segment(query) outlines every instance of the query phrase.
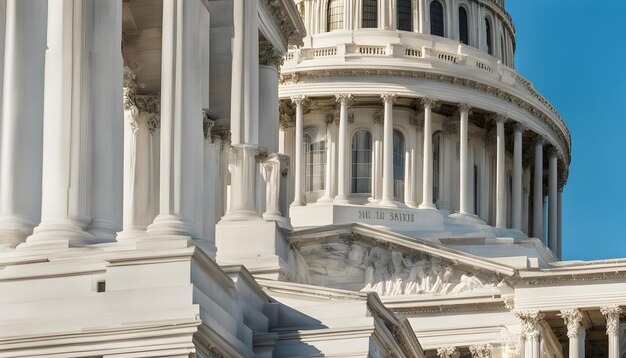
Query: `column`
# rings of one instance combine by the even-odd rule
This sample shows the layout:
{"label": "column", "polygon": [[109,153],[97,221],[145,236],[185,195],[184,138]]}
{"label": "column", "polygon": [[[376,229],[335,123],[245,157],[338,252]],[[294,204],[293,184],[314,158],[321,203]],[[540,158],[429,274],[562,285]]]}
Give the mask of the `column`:
{"label": "column", "polygon": [[557,166],[557,152],[555,147],[551,147],[548,153],[549,167],[549,182],[548,221],[548,246],[555,255],[558,255],[557,237],[558,233],[558,205],[557,192],[558,188],[557,185],[558,181]]}
{"label": "column", "polygon": [[473,214],[472,210],[470,206],[470,202],[468,198],[468,178],[470,174],[468,166],[468,152],[469,148],[468,141],[468,122],[469,112],[471,108],[468,104],[461,103],[458,108],[460,115],[460,203],[459,207],[462,214]]}
{"label": "column", "polygon": [[514,154],[513,177],[513,183],[512,222],[512,228],[521,231],[522,227],[522,173],[522,138],[524,127],[519,123],[514,126]]}
{"label": "column", "polygon": [[69,245],[95,243],[95,238],[83,230],[90,221],[89,211],[91,187],[91,131],[89,117],[89,97],[87,38],[89,24],[87,14],[90,3],[79,0],[48,0],[47,34],[47,47],[45,62],[42,186],[42,200],[41,223],[34,230],[23,247],[33,246],[63,248]]}
{"label": "column", "polygon": [[423,209],[437,209],[433,202],[433,167],[432,132],[432,106],[435,102],[435,100],[430,98],[421,98],[421,104],[424,108],[424,126],[423,130],[424,134],[423,167],[423,179],[422,196],[423,200],[419,207]]}
{"label": "column", "polygon": [[566,310],[561,310],[559,316],[562,317],[567,327],[567,335],[569,339],[569,358],[584,358],[585,354],[585,328],[581,325],[582,321],[582,314],[580,310],[576,309],[568,309]]}
{"label": "column", "polygon": [[440,358],[457,358],[461,355],[456,347],[449,346],[447,347],[439,347],[437,350],[437,356]]}
{"label": "column", "polygon": [[558,210],[557,217],[558,215],[557,224],[557,232],[558,230],[557,239],[557,246],[558,248],[557,253],[557,257],[562,260],[562,248],[563,250],[562,243],[562,198],[563,188],[561,188],[558,192],[558,207],[557,212]]}
{"label": "column", "polygon": [[332,189],[332,176],[333,160],[332,151],[333,129],[334,116],[332,113],[328,113],[325,119],[326,127],[326,148],[325,146],[326,153],[325,176],[325,191],[323,197],[318,200],[318,202],[333,202]]}
{"label": "column", "polygon": [[338,141],[338,158],[337,189],[337,195],[334,200],[339,203],[348,203],[346,188],[346,181],[348,169],[346,161],[348,148],[347,141],[348,103],[352,100],[352,95],[348,94],[340,94],[336,96],[336,100],[340,105],[340,111]]}
{"label": "column", "polygon": [[380,95],[384,105],[383,141],[383,180],[382,197],[379,205],[387,207],[395,207],[393,189],[393,107],[393,103],[395,100],[395,94],[389,93]]}
{"label": "column", "polygon": [[267,149],[268,153],[278,153],[278,148],[279,118],[278,99],[279,71],[282,58],[282,54],[273,45],[267,41],[263,41],[259,46],[259,105],[263,110],[259,112],[259,123],[263,123],[259,127],[259,146]]}
{"label": "column", "polygon": [[292,102],[296,105],[295,143],[294,168],[294,176],[295,180],[294,185],[294,200],[291,205],[294,206],[299,206],[306,205],[304,194],[303,173],[303,157],[302,153],[303,145],[303,114],[306,97],[302,95],[291,97]]}
{"label": "column", "polygon": [[2,107],[0,127],[0,250],[14,247],[25,239],[39,222],[41,211],[42,146],[44,87],[44,62],[46,47],[46,23],[47,5],[45,0],[7,0],[6,7],[4,68],[0,67],[3,72]]}
{"label": "column", "polygon": [[496,168],[496,228],[507,228],[506,217],[506,183],[505,160],[505,133],[504,129],[505,117],[498,115],[496,118],[497,151]]}
{"label": "column", "polygon": [[612,306],[602,307],[600,312],[605,316],[606,322],[606,333],[608,337],[608,349],[609,353],[608,358],[620,358],[620,315],[622,312],[621,308],[617,304]]}
{"label": "column", "polygon": [[494,347],[490,344],[483,344],[479,345],[473,345],[469,347],[472,358],[490,358],[493,348]]}
{"label": "column", "polygon": [[536,311],[520,311],[514,313],[521,322],[523,335],[525,340],[525,358],[540,358],[540,322],[543,318],[544,314]]}
{"label": "column", "polygon": [[534,177],[533,200],[533,236],[543,241],[543,150],[544,140],[540,136],[534,143],[535,148],[534,163]]}
{"label": "column", "polygon": [[[207,49],[202,44],[204,35],[196,29],[208,27],[208,13],[201,1],[177,0],[164,0],[163,5],[161,86],[160,169],[159,213],[147,230],[150,235],[168,235],[201,238],[203,203],[198,198],[203,198],[203,158],[204,146],[203,123],[203,94],[205,90],[203,86],[207,78],[208,64],[204,61]],[[237,157],[232,166],[248,168],[248,180],[256,178],[254,155],[243,158]],[[241,194],[243,190],[239,177],[235,174],[232,179],[231,193]],[[256,216],[254,205],[254,181],[246,183],[248,188],[247,194],[251,194],[251,209]],[[241,210],[241,201],[233,200],[230,204],[230,212]],[[254,54],[254,67],[258,79],[258,54]],[[258,89],[258,83],[254,83],[253,89]],[[252,161],[251,169],[246,160]]]}
{"label": "column", "polygon": [[382,196],[382,187],[383,183],[382,181],[383,171],[382,166],[383,154],[382,156],[383,148],[383,138],[382,127],[384,120],[384,113],[380,110],[376,110],[373,116],[374,129],[373,130],[373,142],[372,165],[372,171],[373,175],[372,180],[372,199],[376,202],[380,201]]}
{"label": "column", "polygon": [[92,144],[94,149],[92,153],[91,221],[86,230],[97,238],[98,242],[114,242],[117,233],[122,228],[123,174],[123,104],[120,100],[123,96],[123,62],[120,44],[122,39],[122,4],[118,1],[94,0],[93,17],[94,21],[93,36],[93,49],[90,53],[91,59],[91,90]]}

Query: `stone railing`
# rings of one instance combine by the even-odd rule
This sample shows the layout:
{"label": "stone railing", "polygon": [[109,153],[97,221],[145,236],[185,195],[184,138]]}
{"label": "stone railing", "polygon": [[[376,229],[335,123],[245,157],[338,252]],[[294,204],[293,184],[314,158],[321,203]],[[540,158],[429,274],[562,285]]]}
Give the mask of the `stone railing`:
{"label": "stone railing", "polygon": [[365,55],[386,55],[386,47],[382,46],[357,45],[356,47],[356,51],[358,54]]}
{"label": "stone railing", "polygon": [[315,49],[313,52],[313,57],[317,58],[320,57],[336,56],[337,54],[337,48],[335,47],[327,47],[329,48],[325,48]]}

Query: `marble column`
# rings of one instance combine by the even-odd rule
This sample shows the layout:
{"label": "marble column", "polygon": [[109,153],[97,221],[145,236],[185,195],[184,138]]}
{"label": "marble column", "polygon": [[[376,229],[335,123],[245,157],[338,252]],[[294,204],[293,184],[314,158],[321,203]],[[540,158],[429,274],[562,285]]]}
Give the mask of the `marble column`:
{"label": "marble column", "polygon": [[387,93],[380,96],[384,104],[383,144],[383,180],[382,197],[379,205],[386,207],[395,207],[394,201],[393,184],[394,180],[393,175],[393,103],[395,100],[395,94]]}
{"label": "marble column", "polygon": [[505,151],[505,131],[504,129],[505,117],[499,115],[496,118],[496,131],[497,141],[496,146],[497,150],[496,167],[496,228],[507,228],[506,217],[506,180]]}
{"label": "marble column", "polygon": [[384,113],[380,110],[376,110],[373,116],[373,141],[372,164],[372,201],[376,202],[381,201],[383,180],[382,181],[383,172],[382,165],[383,157],[382,153],[383,149],[383,138],[382,127],[384,120]]}
{"label": "marble column", "polygon": [[[161,99],[159,213],[147,230],[150,235],[168,235],[201,238],[203,202],[197,199],[203,197],[203,160],[204,146],[203,123],[203,94],[205,90],[203,83],[207,75],[208,65],[205,61],[207,48],[197,45],[203,43],[203,34],[196,29],[208,27],[208,13],[201,1],[173,0],[163,0],[162,34]],[[231,212],[240,208],[237,202],[231,202]],[[256,178],[253,165],[251,172],[247,172],[249,178]],[[231,191],[241,193],[238,187],[233,187]],[[252,194],[252,210],[254,210],[254,198]],[[258,63],[255,63],[255,68],[258,76]],[[254,193],[254,183],[249,186]],[[258,54],[253,61],[258,61]],[[237,184],[237,177],[232,180]]]}
{"label": "marble column", "polygon": [[460,193],[459,199],[460,201],[460,212],[463,214],[473,214],[473,210],[470,206],[470,201],[468,197],[469,186],[468,179],[470,175],[470,169],[468,166],[468,153],[469,149],[468,140],[468,122],[469,112],[471,108],[468,104],[461,103],[458,108],[460,115]]}
{"label": "marble column", "polygon": [[533,200],[533,236],[543,241],[543,165],[543,147],[545,142],[543,138],[539,137],[534,144],[534,177]]}
{"label": "marble column", "polygon": [[482,344],[478,345],[473,345],[469,347],[472,358],[490,358],[493,350],[493,346],[490,344]]}
{"label": "marble column", "polygon": [[91,221],[86,230],[97,238],[98,242],[114,242],[117,233],[122,227],[123,185],[123,135],[124,121],[123,104],[120,100],[123,96],[123,62],[120,44],[122,40],[122,4],[118,1],[96,0],[93,4],[93,49],[90,53],[91,67],[91,93],[92,141],[93,150],[92,152]]}
{"label": "marble column", "polygon": [[79,0],[48,0],[47,34],[47,49],[45,57],[44,114],[43,127],[43,151],[41,223],[34,229],[33,233],[21,247],[32,247],[61,248],[69,246],[96,243],[95,237],[83,230],[91,220],[90,216],[91,188],[91,130],[89,114],[90,95],[89,91],[88,38],[91,17],[87,15],[92,4]]}
{"label": "marble column", "polygon": [[303,113],[306,100],[306,96],[301,95],[290,98],[296,107],[295,134],[295,152],[293,161],[294,163],[294,199],[291,205],[294,206],[299,206],[306,205],[304,193],[303,172],[303,162],[304,160],[302,152],[303,146]]}
{"label": "marble column", "polygon": [[548,204],[548,246],[555,255],[558,255],[558,210],[558,187],[557,158],[557,150],[552,146],[548,152],[549,168],[549,180],[548,193],[549,197]]}
{"label": "marble column", "polygon": [[334,116],[332,113],[328,113],[325,119],[326,129],[326,159],[325,170],[324,195],[317,202],[333,202],[332,187],[333,158],[332,151],[333,131]]}
{"label": "marble column", "polygon": [[429,98],[421,98],[421,104],[424,109],[424,123],[423,132],[424,136],[423,147],[423,161],[422,202],[419,207],[422,209],[437,209],[433,202],[433,160],[432,137],[432,107],[436,100]]}
{"label": "marble column", "polygon": [[522,177],[523,173],[522,168],[522,138],[524,129],[523,125],[518,123],[514,127],[514,150],[513,173],[513,186],[512,190],[513,194],[512,209],[512,219],[511,228],[521,231],[522,227]]}
{"label": "marble column", "polygon": [[563,251],[562,242],[562,198],[563,188],[560,188],[557,195],[558,200],[558,204],[557,215],[558,216],[557,223],[557,232],[558,230],[557,239],[557,257],[562,260],[562,249]]}
{"label": "marble column", "polygon": [[6,0],[5,37],[5,45],[3,74],[2,97],[2,106],[0,127],[0,251],[14,247],[25,240],[39,222],[41,213],[42,159],[44,84],[44,62],[46,47],[46,23],[47,5],[45,0]]}
{"label": "marble column", "polygon": [[536,311],[520,311],[514,313],[521,322],[523,335],[525,340],[525,358],[540,358],[540,337],[541,333],[540,322],[543,318],[544,314]]}
{"label": "marble column", "polygon": [[348,202],[346,186],[347,182],[348,169],[346,161],[347,161],[348,141],[347,135],[348,115],[348,104],[352,99],[352,95],[348,94],[336,94],[336,100],[340,105],[340,111],[338,141],[338,163],[337,194],[335,198],[335,202],[340,203],[346,203]]}
{"label": "marble column", "polygon": [[585,354],[585,328],[581,325],[582,321],[582,314],[580,310],[576,309],[567,309],[565,310],[561,310],[559,316],[562,317],[567,327],[567,335],[569,339],[569,358],[584,358]]}
{"label": "marble column", "polygon": [[602,315],[604,315],[606,320],[606,333],[608,337],[608,358],[620,358],[620,317],[622,310],[617,304],[612,306],[602,307],[601,310]]}

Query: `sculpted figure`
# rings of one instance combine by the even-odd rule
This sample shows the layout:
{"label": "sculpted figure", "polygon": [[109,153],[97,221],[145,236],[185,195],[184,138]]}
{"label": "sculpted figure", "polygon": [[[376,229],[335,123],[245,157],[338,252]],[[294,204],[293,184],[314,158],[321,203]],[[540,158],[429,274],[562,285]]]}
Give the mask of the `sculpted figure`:
{"label": "sculpted figure", "polygon": [[391,258],[393,266],[393,276],[391,280],[387,284],[387,295],[398,295],[402,294],[404,284],[403,275],[404,267],[403,262],[404,256],[402,252],[396,251],[391,252]]}
{"label": "sculpted figure", "polygon": [[440,294],[445,295],[448,291],[450,288],[452,284],[449,282],[453,274],[453,270],[451,267],[447,267],[443,275],[442,284],[441,290],[439,292]]}
{"label": "sculpted figure", "polygon": [[460,283],[456,285],[450,294],[458,294],[463,292],[470,291],[475,289],[484,287],[484,285],[479,279],[474,276],[470,276],[463,274],[460,279]]}
{"label": "sculpted figure", "polygon": [[422,259],[423,260],[418,260],[414,263],[409,272],[408,281],[405,287],[405,294],[416,294],[422,292],[421,287],[421,283],[425,276],[425,267],[426,261]]}
{"label": "sculpted figure", "polygon": [[386,282],[389,278],[389,265],[391,260],[391,256],[389,252],[385,249],[381,247],[373,247],[370,251],[368,259],[374,270],[373,275],[373,289],[380,295],[384,295],[386,291]]}

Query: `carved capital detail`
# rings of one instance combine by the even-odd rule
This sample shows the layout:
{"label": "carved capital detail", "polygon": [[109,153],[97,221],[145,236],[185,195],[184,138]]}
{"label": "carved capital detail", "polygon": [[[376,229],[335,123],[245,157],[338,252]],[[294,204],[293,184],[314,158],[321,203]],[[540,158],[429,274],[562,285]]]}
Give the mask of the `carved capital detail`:
{"label": "carved capital detail", "polygon": [[471,355],[474,358],[490,358],[493,347],[490,343],[485,345],[474,345],[469,347]]}
{"label": "carved capital detail", "polygon": [[516,122],[513,126],[513,131],[516,132],[520,132],[522,133],[527,130],[527,127],[523,124],[519,122]]}
{"label": "carved capital detail", "polygon": [[534,145],[536,146],[539,145],[543,147],[548,142],[543,136],[537,135],[534,141]]}
{"label": "carved capital detail", "polygon": [[379,109],[375,111],[373,115],[373,120],[374,124],[382,125],[384,122],[384,115],[382,110],[380,109]]}
{"label": "carved capital detail", "polygon": [[582,321],[583,317],[581,311],[577,309],[567,309],[565,310],[561,310],[559,315],[564,321],[567,327],[567,336],[571,339],[578,337],[578,331]]}
{"label": "carved capital detail", "polygon": [[348,122],[349,124],[353,124],[355,122],[355,118],[354,113],[349,113],[348,116]]}
{"label": "carved capital detail", "polygon": [[425,98],[420,98],[420,105],[425,108],[432,108],[432,107],[436,102],[436,100],[432,98],[431,98],[423,97]]}
{"label": "carved capital detail", "polygon": [[291,97],[291,101],[298,107],[301,107],[304,111],[304,108],[306,105],[308,101],[307,102],[307,97],[304,95],[297,95]]}
{"label": "carved capital detail", "polygon": [[531,338],[535,338],[539,337],[540,333],[540,322],[543,318],[544,314],[536,310],[530,311],[521,311],[515,312],[515,314],[522,324],[522,328],[523,334],[527,337]]}
{"label": "carved capital detail", "polygon": [[335,97],[337,103],[341,104],[346,103],[344,104],[349,104],[352,102],[353,98],[354,97],[350,94],[336,94]]}
{"label": "carved capital detail", "polygon": [[396,101],[396,97],[397,98],[395,93],[385,93],[381,94],[381,100],[385,103],[393,103]]}
{"label": "carved capital detail", "polygon": [[559,153],[557,148],[553,146],[549,146],[546,151],[548,158],[557,157],[558,157],[558,153]]}
{"label": "carved capital detail", "polygon": [[215,125],[215,121],[209,118],[208,109],[203,109],[202,113],[203,117],[203,126],[204,138],[208,140],[211,136],[211,131]]}
{"label": "carved capital detail", "polygon": [[284,60],[282,54],[270,43],[266,41],[262,41],[264,42],[259,43],[259,65],[272,65],[279,69],[282,65]]}
{"label": "carved capital detail", "polygon": [[457,348],[455,347],[439,347],[437,350],[437,354],[439,358],[458,358],[459,356],[459,352]]}
{"label": "carved capital detail", "polygon": [[619,336],[620,332],[619,325],[620,327],[620,314],[623,312],[619,305],[613,305],[611,306],[602,307],[600,311],[605,317],[606,321],[606,334],[609,336]]}
{"label": "carved capital detail", "polygon": [[459,113],[463,113],[464,112],[469,113],[472,108],[469,104],[465,103],[459,103],[458,105],[458,109]]}
{"label": "carved capital detail", "polygon": [[325,123],[328,125],[332,124],[334,122],[335,118],[334,114],[332,113],[327,113],[325,117]]}

